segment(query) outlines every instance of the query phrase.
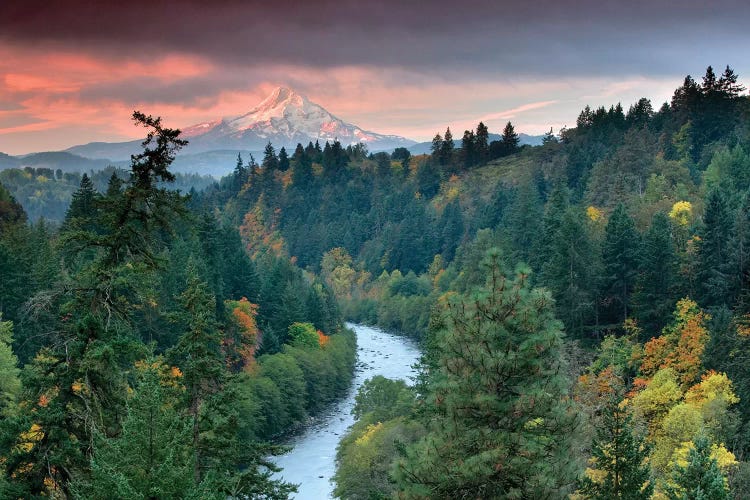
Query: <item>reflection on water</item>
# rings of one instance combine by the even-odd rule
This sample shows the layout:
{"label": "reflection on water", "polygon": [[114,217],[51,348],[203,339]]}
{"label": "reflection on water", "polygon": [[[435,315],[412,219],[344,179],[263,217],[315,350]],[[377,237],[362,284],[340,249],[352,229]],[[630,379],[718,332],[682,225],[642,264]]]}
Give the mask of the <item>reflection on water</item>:
{"label": "reflection on water", "polygon": [[335,459],[337,443],[355,421],[351,413],[353,408],[356,391],[366,379],[379,375],[394,379],[403,379],[412,384],[415,373],[412,367],[418,359],[420,353],[415,343],[407,338],[390,334],[378,329],[360,325],[346,324],[357,334],[358,355],[354,380],[345,398],[333,406],[328,412],[318,415],[309,427],[286,443],[294,448],[289,453],[273,460],[284,469],[280,475],[288,482],[299,484],[299,490],[295,498],[306,500],[315,500],[331,498],[333,486],[330,481],[335,471]]}

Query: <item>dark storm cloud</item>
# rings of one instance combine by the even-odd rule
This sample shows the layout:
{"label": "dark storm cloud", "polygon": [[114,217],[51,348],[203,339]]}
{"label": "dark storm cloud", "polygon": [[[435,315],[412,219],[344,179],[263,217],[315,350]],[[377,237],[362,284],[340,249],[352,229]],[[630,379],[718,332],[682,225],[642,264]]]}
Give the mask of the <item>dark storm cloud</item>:
{"label": "dark storm cloud", "polygon": [[156,76],[150,77],[139,76],[122,80],[89,85],[77,92],[77,97],[85,101],[99,102],[104,101],[121,101],[145,104],[177,104],[198,107],[209,107],[217,103],[218,98],[217,90],[227,91],[242,90],[253,87],[263,81],[263,76],[245,73],[239,74],[231,72],[216,71],[203,75],[183,78],[177,81],[165,82]]}
{"label": "dark storm cloud", "polygon": [[[476,0],[457,2],[435,1],[322,1],[294,2],[283,0],[268,2],[251,1],[213,2],[135,1],[99,2],[27,0],[0,4],[0,41],[20,46],[88,51],[113,58],[149,58],[169,51],[197,55],[228,65],[246,67],[274,64],[306,65],[320,68],[351,65],[408,67],[450,78],[452,74],[474,71],[480,74],[525,74],[569,76],[579,74],[671,73],[684,67],[687,55],[696,59],[697,68],[712,64],[737,63],[748,43],[746,23],[750,15],[750,1],[617,1],[585,0],[568,2],[545,0],[517,3]],[[709,59],[721,53],[722,61]]]}

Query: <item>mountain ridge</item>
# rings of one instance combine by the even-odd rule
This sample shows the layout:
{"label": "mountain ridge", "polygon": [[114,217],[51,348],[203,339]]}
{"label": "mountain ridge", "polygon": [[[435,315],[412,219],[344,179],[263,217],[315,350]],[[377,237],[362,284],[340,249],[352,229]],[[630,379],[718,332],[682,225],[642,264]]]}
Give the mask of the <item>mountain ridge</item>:
{"label": "mountain ridge", "polygon": [[[322,142],[338,140],[345,145],[363,142],[372,151],[387,150],[402,146],[407,148],[417,142],[397,135],[387,135],[365,130],[358,126],[342,120],[301,94],[287,87],[280,86],[247,113],[235,117],[219,118],[182,128],[182,136],[191,142],[184,150],[189,154],[197,154],[217,150],[238,150],[261,151],[269,141],[276,147],[294,148],[297,143]],[[69,148],[64,151],[88,158],[108,158],[112,160],[125,160],[140,149],[140,140],[116,143],[94,142]]]}

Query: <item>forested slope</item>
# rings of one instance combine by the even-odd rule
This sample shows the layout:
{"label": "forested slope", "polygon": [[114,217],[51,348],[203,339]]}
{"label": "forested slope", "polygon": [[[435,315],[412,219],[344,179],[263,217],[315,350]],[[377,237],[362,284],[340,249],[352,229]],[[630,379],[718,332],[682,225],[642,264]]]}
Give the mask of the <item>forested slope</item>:
{"label": "forested slope", "polygon": [[[2,433],[7,489],[18,497],[57,490],[87,492],[133,488],[142,467],[123,477],[107,475],[104,465],[116,469],[143,407],[167,402],[169,423],[185,432],[183,456],[169,458],[180,485],[232,494],[230,482],[284,495],[287,487],[262,477],[264,449],[259,443],[302,421],[342,390],[353,363],[351,338],[340,330],[339,308],[348,319],[381,325],[421,339],[425,352],[417,387],[377,379],[364,387],[356,411],[360,420],[340,446],[337,494],[348,499],[398,495],[411,498],[534,497],[634,498],[747,497],[750,382],[747,356],[750,226],[750,102],[729,67],[719,76],[709,67],[699,84],[688,76],[658,110],[647,100],[581,112],[574,128],[546,135],[540,147],[520,147],[511,122],[494,142],[484,124],[464,133],[457,149],[450,129],[434,138],[430,155],[413,156],[405,149],[370,155],[363,146],[300,144],[291,152],[268,145],[261,160],[239,157],[233,174],[187,200],[160,187],[168,161],[143,155],[124,182],[114,176],[102,195],[83,179],[58,234],[44,224],[26,225],[23,211],[6,192],[0,192],[3,227],[0,250],[3,319],[13,321],[13,352],[9,351],[11,325],[4,322],[4,368],[8,373]],[[237,450],[256,450],[250,459]],[[24,368],[19,379],[15,357]]]}
{"label": "forested slope", "polygon": [[0,187],[0,389],[0,454],[3,473],[0,479],[0,498],[74,497],[81,498],[226,498],[233,495],[284,499],[294,486],[272,478],[268,457],[282,450],[268,442],[304,422],[348,388],[354,365],[355,348],[353,334],[342,329],[338,309],[326,285],[303,272],[287,259],[267,255],[252,261],[245,251],[236,227],[222,224],[217,213],[197,210],[189,198],[167,187],[176,179],[168,167],[183,144],[178,131],[164,127],[158,119],[134,113],[135,123],[149,130],[142,154],[135,156],[129,173],[111,172],[105,191],[97,190],[91,178],[84,174],[59,229],[41,221],[30,226],[22,206],[5,189]]}
{"label": "forested slope", "polygon": [[[630,494],[682,495],[700,486],[689,481],[708,481],[719,495],[744,496],[748,383],[745,367],[748,280],[746,230],[750,165],[747,98],[731,68],[716,76],[710,67],[699,84],[688,76],[670,101],[657,109],[645,98],[629,106],[582,110],[574,128],[547,135],[542,146],[520,148],[510,122],[500,140],[488,145],[486,126],[464,132],[461,148],[455,148],[450,130],[434,138],[432,154],[413,158],[405,150],[369,155],[360,147],[299,145],[291,156],[268,145],[260,166],[239,159],[234,176],[224,180],[224,189],[200,197],[203,204],[225,206],[251,254],[285,255],[322,277],[335,293],[349,318],[403,331],[426,340],[427,355],[414,409],[366,421],[342,447],[340,484],[369,484],[381,494],[398,490],[408,496],[463,497],[484,490],[488,496],[577,494],[606,499],[624,488],[601,457],[620,452],[627,454]],[[467,376],[491,385],[508,383],[487,373],[506,345],[516,346],[518,357],[537,367],[513,380],[527,380],[535,370],[546,370],[560,406],[523,407],[539,389],[516,385],[505,403],[489,407],[477,386],[465,386]],[[534,424],[555,450],[575,447],[576,470],[554,468],[557,450],[517,465],[518,482],[507,480],[510,442],[464,439],[499,427],[496,418],[515,410],[521,439]],[[535,326],[507,326],[502,319],[533,306],[507,298],[504,289],[484,278],[498,275],[522,295],[541,293],[530,317],[545,318],[552,311],[562,324],[536,319]],[[394,438],[414,442],[404,460],[392,445]],[[549,347],[526,352],[523,339],[530,335]],[[613,453],[614,440],[625,431],[630,447]],[[478,364],[471,345],[487,345],[487,359]],[[469,327],[477,311],[496,320]],[[397,399],[406,397],[400,389],[380,388]],[[382,475],[366,481],[374,462]],[[562,442],[569,434],[581,439],[577,445]],[[696,466],[715,476],[693,476]],[[475,416],[486,412],[495,416],[485,422]],[[371,458],[354,466],[361,452]],[[343,486],[340,495],[357,497]]]}

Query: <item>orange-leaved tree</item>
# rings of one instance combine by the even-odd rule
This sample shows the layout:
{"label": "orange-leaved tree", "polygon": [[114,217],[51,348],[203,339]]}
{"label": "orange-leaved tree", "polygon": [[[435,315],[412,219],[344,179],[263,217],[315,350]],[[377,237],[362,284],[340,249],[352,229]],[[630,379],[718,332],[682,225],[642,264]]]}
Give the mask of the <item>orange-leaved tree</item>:
{"label": "orange-leaved tree", "polygon": [[233,324],[228,329],[225,338],[225,349],[228,363],[232,368],[252,371],[255,365],[255,354],[262,340],[262,335],[257,324],[258,305],[251,303],[247,298],[243,297],[238,301],[231,300],[225,301],[226,309],[231,312],[231,320]]}

